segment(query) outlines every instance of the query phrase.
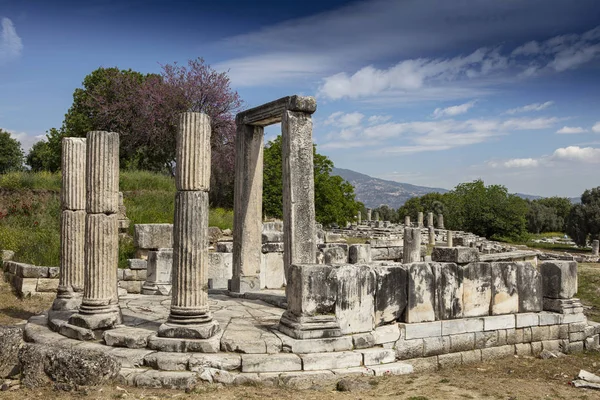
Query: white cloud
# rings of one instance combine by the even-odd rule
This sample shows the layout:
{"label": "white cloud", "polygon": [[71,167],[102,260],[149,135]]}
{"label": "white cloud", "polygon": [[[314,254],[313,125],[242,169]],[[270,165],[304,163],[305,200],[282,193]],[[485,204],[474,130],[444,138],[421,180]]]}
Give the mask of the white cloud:
{"label": "white cloud", "polygon": [[2,29],[0,33],[0,64],[4,63],[19,57],[21,54],[23,47],[22,40],[18,35],[14,26],[11,20],[7,18],[2,18],[1,23]]}
{"label": "white cloud", "polygon": [[592,131],[596,133],[600,133],[600,121],[598,122],[596,122],[592,128]]}
{"label": "white cloud", "polygon": [[552,101],[546,101],[548,102],[540,103],[534,103],[526,105],[521,107],[510,109],[506,111],[506,114],[512,114],[528,112],[533,111],[541,111],[549,107],[555,103]]}
{"label": "white cloud", "polygon": [[488,165],[494,168],[530,168],[537,167],[540,163],[540,161],[532,158],[523,158],[519,159],[511,159],[499,162],[493,161],[488,162]]}
{"label": "white cloud", "polygon": [[549,128],[559,121],[561,120],[556,117],[551,117],[547,118],[518,118],[508,119],[501,124],[506,128],[514,130],[533,130]]}
{"label": "white cloud", "polygon": [[13,130],[7,129],[0,127],[0,129],[10,134],[12,138],[18,140],[21,144],[22,149],[26,155],[32,146],[37,142],[46,138],[45,134],[36,135],[32,134],[29,134],[25,132],[18,132]]}
{"label": "white cloud", "polygon": [[371,125],[375,125],[384,123],[390,120],[392,117],[388,115],[373,115],[368,118],[368,123]]}
{"label": "white cloud", "polygon": [[459,105],[442,108],[436,108],[433,113],[433,118],[449,117],[458,115],[466,113],[471,108],[475,105],[475,100]]}
{"label": "white cloud", "polygon": [[351,113],[335,112],[326,119],[324,123],[326,125],[332,125],[338,127],[344,128],[355,127],[359,125],[363,119],[364,115],[360,113],[356,112]]}
{"label": "white cloud", "polygon": [[557,161],[561,161],[578,162],[582,163],[591,164],[600,163],[600,148],[569,146],[570,147],[556,149],[551,158],[552,160]]}
{"label": "white cloud", "polygon": [[558,134],[575,134],[587,132],[587,130],[581,127],[574,127],[564,126],[555,132]]}

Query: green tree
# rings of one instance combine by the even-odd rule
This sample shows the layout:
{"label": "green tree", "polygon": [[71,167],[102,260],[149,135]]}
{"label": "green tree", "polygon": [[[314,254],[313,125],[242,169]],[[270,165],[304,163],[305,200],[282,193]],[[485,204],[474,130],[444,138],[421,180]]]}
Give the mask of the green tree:
{"label": "green tree", "polygon": [[23,166],[23,154],[20,142],[12,137],[9,132],[5,131],[0,128],[0,174],[9,172],[22,170]]}
{"label": "green tree", "polygon": [[566,232],[575,242],[579,246],[584,246],[590,241],[600,239],[600,187],[586,190],[581,197],[581,204],[577,204],[573,206],[567,219],[566,226]]}
{"label": "green tree", "polygon": [[[313,146],[314,179],[315,185],[315,207],[316,219],[319,223],[344,225],[349,221],[353,221],[359,210],[363,209],[362,203],[356,201],[353,186],[336,175],[331,175],[333,163],[329,158],[316,152],[316,146]],[[263,213],[268,217],[282,218],[283,201],[282,196],[282,139],[280,135],[265,146],[264,152],[263,189]]]}
{"label": "green tree", "polygon": [[397,223],[399,220],[397,211],[391,208],[387,205],[382,205],[372,210],[372,213],[378,212],[380,220],[394,222],[392,223]]}
{"label": "green tree", "polygon": [[[444,214],[446,207],[445,202],[448,201],[447,197],[443,194],[435,192],[431,192],[419,197],[415,197],[411,198],[400,207],[397,212],[398,216],[398,221],[402,222],[405,216],[409,215],[412,221],[417,221],[419,212],[424,212],[424,218],[426,218],[428,212],[434,213],[434,220],[437,220],[437,214]],[[445,218],[445,225],[447,225],[446,215]]]}

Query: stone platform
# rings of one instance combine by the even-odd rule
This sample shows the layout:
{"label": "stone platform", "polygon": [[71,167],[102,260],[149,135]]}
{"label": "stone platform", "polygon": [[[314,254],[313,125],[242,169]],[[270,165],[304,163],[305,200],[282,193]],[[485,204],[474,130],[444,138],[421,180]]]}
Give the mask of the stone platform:
{"label": "stone platform", "polygon": [[169,315],[170,298],[163,296],[127,295],[120,297],[123,324],[113,329],[97,332],[89,341],[65,337],[65,326],[70,312],[51,312],[30,318],[25,330],[25,340],[52,346],[99,350],[114,357],[122,363],[121,378],[123,384],[147,387],[189,388],[201,381],[239,384],[257,382],[305,388],[334,382],[348,375],[380,375],[405,374],[465,363],[479,362],[507,356],[535,355],[544,349],[567,352],[597,348],[600,325],[587,322],[583,314],[564,315],[550,312],[516,314],[410,324],[396,323],[377,327],[374,331],[334,338],[297,340],[277,331],[278,322],[285,309],[271,304],[284,305],[283,291],[248,292],[241,297],[230,297],[223,293],[212,293],[209,297],[210,308],[222,331],[212,339],[200,341],[156,337],[157,328]]}

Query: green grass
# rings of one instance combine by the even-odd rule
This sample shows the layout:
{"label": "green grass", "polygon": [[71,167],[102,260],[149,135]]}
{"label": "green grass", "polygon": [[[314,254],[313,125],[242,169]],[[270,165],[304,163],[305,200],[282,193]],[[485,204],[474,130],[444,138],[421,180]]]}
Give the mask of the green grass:
{"label": "green grass", "polygon": [[[36,265],[51,266],[58,266],[60,253],[60,196],[61,174],[20,172],[0,175],[0,241],[0,249],[15,250],[15,260]],[[133,236],[134,224],[153,223],[173,223],[175,190],[174,179],[169,176],[142,171],[123,171],[120,176],[120,189],[123,193],[127,216],[131,220],[129,233]],[[216,208],[209,211],[209,225],[225,229],[233,229],[233,211],[220,208]],[[125,267],[128,259],[133,257],[135,251],[131,240],[121,239],[119,247],[119,267]]]}
{"label": "green grass", "polygon": [[600,266],[597,264],[588,264],[582,263],[578,265],[578,292],[577,297],[579,297],[584,305],[593,307],[585,312],[588,318],[596,322],[600,322]]}

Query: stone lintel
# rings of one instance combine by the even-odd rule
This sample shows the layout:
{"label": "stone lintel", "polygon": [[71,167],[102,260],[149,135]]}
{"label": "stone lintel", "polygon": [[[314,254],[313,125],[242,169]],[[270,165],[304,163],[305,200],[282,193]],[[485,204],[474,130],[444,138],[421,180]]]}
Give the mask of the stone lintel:
{"label": "stone lintel", "polygon": [[314,97],[293,95],[284,97],[279,99],[242,112],[237,114],[236,119],[236,125],[244,124],[245,125],[266,126],[281,122],[283,113],[285,110],[303,112],[313,114],[316,110],[316,101]]}

